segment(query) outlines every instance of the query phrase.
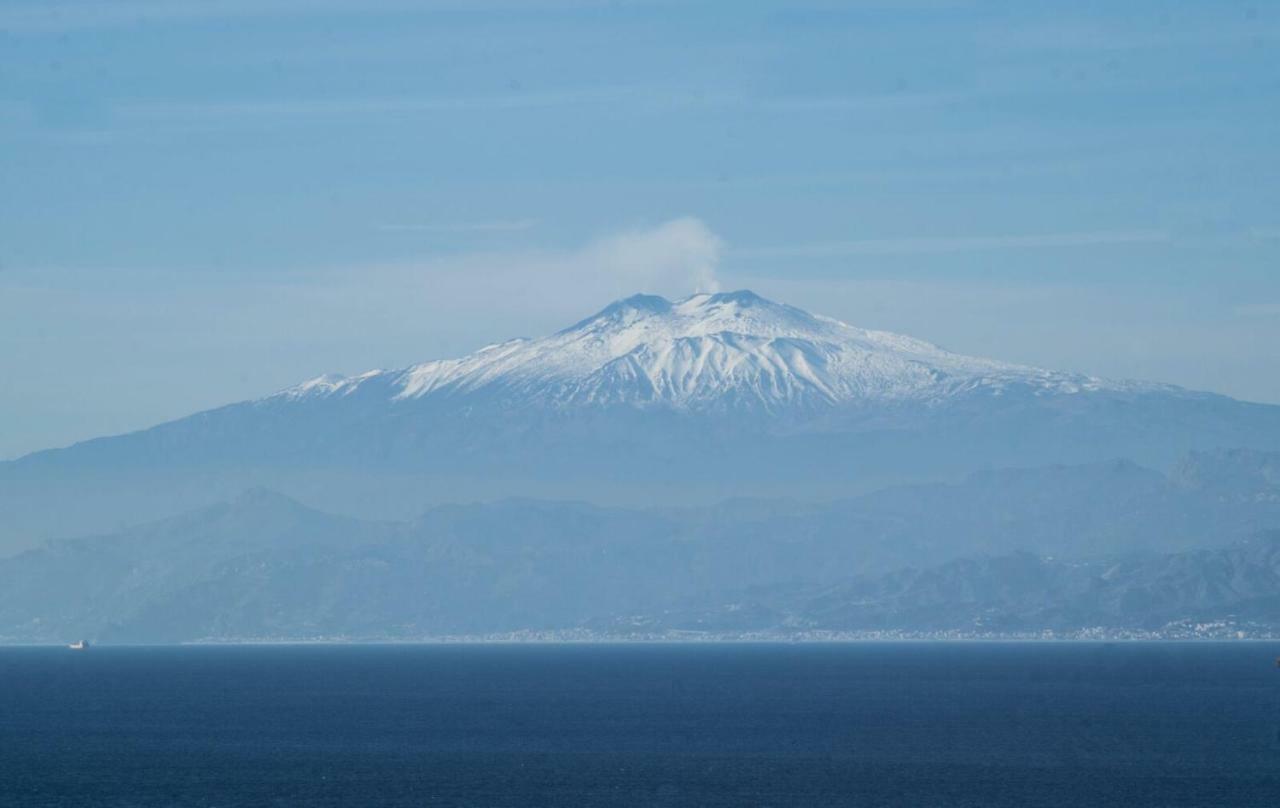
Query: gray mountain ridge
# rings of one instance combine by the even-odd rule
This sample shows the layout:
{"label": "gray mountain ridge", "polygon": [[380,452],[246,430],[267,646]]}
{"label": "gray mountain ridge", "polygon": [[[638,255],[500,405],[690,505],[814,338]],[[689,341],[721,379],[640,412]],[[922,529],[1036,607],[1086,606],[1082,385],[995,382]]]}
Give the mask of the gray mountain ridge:
{"label": "gray mountain ridge", "polygon": [[1150,632],[1158,636],[1170,626],[1216,624],[1274,635],[1280,632],[1280,531],[1268,531],[1221,548],[1069,561],[1024,552],[959,559],[924,569],[910,568],[879,576],[865,576],[833,586],[794,585],[746,589],[722,595],[718,603],[688,606],[596,624],[595,629],[616,635],[690,632],[725,635],[742,632],[779,634],[897,632],[919,634],[1019,635],[1089,630]]}
{"label": "gray mountain ridge", "polygon": [[1093,625],[1128,627],[1248,611],[1254,619],[1280,621],[1269,600],[1274,574],[1270,559],[1249,550],[1280,525],[1280,488],[1268,472],[1280,455],[1244,451],[1189,454],[1171,478],[1126,461],[974,473],[960,483],[899,486],[824,504],[777,500],[731,500],[711,506],[635,509],[532,500],[435,507],[409,522],[373,521],[319,512],[277,493],[255,488],[226,503],[105,535],[54,541],[0,562],[0,641],[55,642],[81,637],[110,642],[170,642],[206,639],[411,639],[517,631],[595,630],[616,636],[672,630],[759,631],[974,628],[1011,631]]}

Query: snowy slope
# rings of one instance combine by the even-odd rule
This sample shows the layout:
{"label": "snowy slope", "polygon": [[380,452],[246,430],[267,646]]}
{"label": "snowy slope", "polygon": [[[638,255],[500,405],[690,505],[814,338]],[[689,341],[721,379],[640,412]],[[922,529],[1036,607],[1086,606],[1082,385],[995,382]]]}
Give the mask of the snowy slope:
{"label": "snowy slope", "polygon": [[774,413],[818,409],[853,403],[936,400],[980,388],[995,393],[1014,387],[1030,392],[1067,394],[1101,390],[1177,390],[1169,387],[1113,382],[954,354],[926,342],[887,332],[865,330],[761,298],[748,290],[721,294],[700,294],[673,302],[654,296],[639,295],[616,302],[595,315],[553,335],[535,340],[519,339],[493,345],[460,359],[432,361],[399,371],[376,371],[352,377],[320,377],[279,393],[275,398],[294,400],[346,396],[375,389],[392,400],[405,401],[434,396],[494,397],[515,403],[560,407],[600,405],[665,406],[678,410],[703,411],[744,408]]}

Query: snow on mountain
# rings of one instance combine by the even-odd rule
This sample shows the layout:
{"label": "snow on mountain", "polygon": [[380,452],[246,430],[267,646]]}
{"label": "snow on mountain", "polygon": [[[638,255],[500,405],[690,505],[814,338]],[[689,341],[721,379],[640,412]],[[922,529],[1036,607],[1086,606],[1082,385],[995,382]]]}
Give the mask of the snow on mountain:
{"label": "snow on mountain", "polygon": [[492,395],[502,399],[562,407],[590,405],[668,406],[679,410],[758,409],[771,413],[785,409],[808,410],[858,402],[928,401],[977,389],[996,394],[1015,387],[1031,393],[1072,393],[1101,390],[1173,390],[1177,388],[1122,383],[960,355],[919,340],[889,332],[866,330],[762,298],[748,291],[697,295],[672,302],[658,296],[638,295],[617,302],[565,330],[540,339],[517,339],[493,345],[459,359],[431,361],[399,371],[375,371],[351,377],[319,377],[277,394],[274,398],[295,399],[342,396],[377,388],[395,402],[427,397]]}
{"label": "snow on mountain", "polygon": [[646,295],[624,299],[554,335],[499,343],[461,358],[347,377],[324,376],[262,399],[232,403],[142,430],[39,453],[0,465],[0,548],[29,546],[40,536],[76,535],[201,507],[252,486],[267,486],[303,501],[373,518],[404,518],[432,504],[509,496],[566,498],[618,503],[687,503],[750,495],[830,498],[873,483],[948,478],[982,468],[1100,462],[1122,457],[1163,469],[1186,451],[1234,447],[1280,450],[1280,408],[1162,385],[1111,381],[959,355],[908,337],[855,327],[742,292],[696,295],[674,302]]}

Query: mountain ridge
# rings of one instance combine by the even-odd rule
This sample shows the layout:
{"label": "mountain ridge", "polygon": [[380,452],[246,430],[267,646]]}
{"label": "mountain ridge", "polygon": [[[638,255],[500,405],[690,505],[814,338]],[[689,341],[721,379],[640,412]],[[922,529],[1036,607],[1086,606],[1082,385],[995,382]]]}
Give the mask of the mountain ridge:
{"label": "mountain ridge", "polygon": [[507,631],[596,630],[621,636],[670,631],[759,632],[894,630],[1034,631],[1106,625],[1155,629],[1172,620],[1226,618],[1248,606],[1250,621],[1266,622],[1265,604],[1280,603],[1280,542],[1248,544],[1280,526],[1280,497],[1261,496],[1247,471],[1280,461],[1277,455],[1239,454],[1188,458],[1182,467],[1202,481],[1196,487],[1126,462],[975,473],[961,483],[902,486],[827,504],[736,500],[698,509],[629,509],[528,499],[437,506],[404,522],[358,520],[309,506],[261,487],[174,517],[84,538],[53,541],[0,562],[0,642],[58,642],[79,637],[127,642],[289,638],[408,639]]}

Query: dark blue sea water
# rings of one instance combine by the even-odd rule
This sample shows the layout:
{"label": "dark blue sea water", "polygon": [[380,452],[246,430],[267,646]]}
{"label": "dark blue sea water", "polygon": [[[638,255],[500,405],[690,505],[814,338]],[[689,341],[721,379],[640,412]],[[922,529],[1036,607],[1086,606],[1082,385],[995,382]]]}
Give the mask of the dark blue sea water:
{"label": "dark blue sea water", "polygon": [[873,805],[1068,806],[1280,806],[1280,646],[1264,644],[855,644],[845,645],[276,647],[0,649],[0,804],[19,806],[457,805],[462,806],[794,806]]}

